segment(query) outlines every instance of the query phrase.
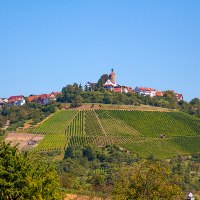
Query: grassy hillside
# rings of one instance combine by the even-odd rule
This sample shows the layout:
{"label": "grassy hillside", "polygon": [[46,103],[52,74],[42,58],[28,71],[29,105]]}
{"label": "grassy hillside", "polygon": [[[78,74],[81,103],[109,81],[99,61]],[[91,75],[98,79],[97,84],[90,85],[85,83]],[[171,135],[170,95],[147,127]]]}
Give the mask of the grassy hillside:
{"label": "grassy hillside", "polygon": [[179,112],[142,111],[132,110],[80,110],[82,111],[74,110],[67,110],[65,111],[59,111],[36,127],[34,131],[36,133],[41,133],[45,134],[45,138],[33,151],[37,151],[64,150],[69,145],[76,146],[78,145],[93,144],[100,146],[107,144],[117,144],[126,148],[134,152],[143,157],[148,157],[149,155],[153,155],[158,158],[166,158],[171,157],[177,154],[189,154],[197,152],[200,152],[200,120],[189,115]]}

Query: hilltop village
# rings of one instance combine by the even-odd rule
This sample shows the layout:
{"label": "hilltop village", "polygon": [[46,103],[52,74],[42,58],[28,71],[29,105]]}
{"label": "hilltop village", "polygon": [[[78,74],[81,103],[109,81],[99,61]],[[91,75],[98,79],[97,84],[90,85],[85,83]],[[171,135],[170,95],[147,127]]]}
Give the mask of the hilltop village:
{"label": "hilltop village", "polygon": [[[101,81],[103,81],[102,85],[105,90],[114,92],[115,93],[126,93],[124,94],[131,93],[135,93],[143,96],[158,97],[163,97],[163,96],[166,91],[160,91],[156,89],[145,87],[135,87],[135,89],[132,89],[132,87],[128,86],[121,85],[117,83],[117,78],[116,74],[112,68],[110,75],[105,75],[105,74],[102,76],[103,80]],[[33,102],[38,103],[42,105],[44,105],[48,104],[53,101],[56,101],[57,97],[63,93],[59,92],[53,92],[49,94],[47,94],[31,95],[27,97],[23,95],[10,96],[9,98],[0,98],[0,109],[4,106],[9,106],[7,107],[16,106],[21,106],[25,104],[27,103],[25,102]],[[95,91],[98,85],[98,83],[87,82],[84,87],[85,92],[86,91]],[[173,91],[177,100],[179,101],[183,100],[183,95]]]}
{"label": "hilltop village", "polygon": [[[117,82],[117,78],[115,73],[114,70],[115,69],[112,69],[110,74],[109,74],[108,78],[104,84],[103,86],[105,90],[109,90],[114,92],[117,93],[136,93],[145,96],[155,97],[156,96],[162,97],[163,95],[166,91],[159,91],[156,89],[145,87],[135,87],[135,89],[132,89],[132,87],[128,86],[119,85]],[[85,86],[85,90],[89,90],[90,91],[94,90],[94,89],[97,85],[97,83],[95,83],[87,82],[87,84]],[[183,100],[183,95],[176,92],[175,93],[176,97],[178,101]]]}

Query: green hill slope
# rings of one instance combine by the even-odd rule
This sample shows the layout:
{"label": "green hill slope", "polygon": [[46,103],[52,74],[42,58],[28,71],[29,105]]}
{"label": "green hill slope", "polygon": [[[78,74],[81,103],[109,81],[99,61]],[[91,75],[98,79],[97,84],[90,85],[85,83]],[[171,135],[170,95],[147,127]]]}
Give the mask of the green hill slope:
{"label": "green hill slope", "polygon": [[37,151],[64,150],[69,145],[73,146],[91,144],[102,146],[108,144],[117,144],[126,148],[134,152],[143,157],[148,157],[149,155],[153,155],[157,158],[166,158],[171,157],[177,154],[188,154],[200,152],[200,120],[196,118],[186,114],[178,112],[166,112],[144,111],[112,110],[90,110],[84,111],[69,110],[65,111],[59,111],[36,127],[34,131],[36,133],[42,133],[46,134],[44,139],[33,151]]}

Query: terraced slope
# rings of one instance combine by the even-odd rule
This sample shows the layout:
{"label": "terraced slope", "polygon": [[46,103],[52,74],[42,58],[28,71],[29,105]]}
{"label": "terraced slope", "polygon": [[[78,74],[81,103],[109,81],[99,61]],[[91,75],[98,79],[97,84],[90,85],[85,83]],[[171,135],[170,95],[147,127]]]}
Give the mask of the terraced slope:
{"label": "terraced slope", "polygon": [[178,112],[154,112],[142,111],[144,112],[138,111],[122,111],[116,110],[114,111],[106,111],[109,115],[115,118],[123,121],[123,122],[139,131],[140,133],[146,137],[160,137],[161,134],[163,134],[167,137],[182,136],[192,136],[199,135],[200,133],[200,120],[196,119],[196,118],[186,114]]}
{"label": "terraced slope", "polygon": [[75,110],[70,110],[66,111],[59,111],[57,112],[35,128],[33,132],[36,133],[40,133],[45,134],[45,137],[36,148],[32,149],[32,151],[45,151],[58,150],[62,150],[68,145],[69,139],[69,138],[66,133],[67,132],[67,128],[75,117],[80,114],[79,113],[79,112]]}
{"label": "terraced slope", "polygon": [[69,110],[67,111],[60,111],[56,113],[37,127],[34,131],[37,133],[45,133],[46,135],[44,139],[35,149],[35,151],[64,150],[68,145],[77,146],[92,144],[100,146],[108,144],[117,144],[126,148],[134,152],[143,157],[148,157],[149,155],[153,155],[157,158],[167,158],[179,154],[189,154],[197,152],[200,152],[200,120],[196,118],[186,114],[178,112],[159,112],[145,111],[111,110],[89,110],[85,111]]}
{"label": "terraced slope", "polygon": [[96,114],[94,110],[90,110],[85,112],[86,116],[86,125],[85,123],[86,131],[87,135],[91,136],[100,135],[105,135],[105,132],[99,120],[99,118],[97,114]]}
{"label": "terraced slope", "polygon": [[85,130],[85,115],[84,111],[81,111],[77,112],[76,116],[74,116],[74,117],[71,121],[69,125],[65,127],[66,131],[65,132],[67,133],[68,137],[73,136],[82,136],[86,135]]}
{"label": "terraced slope", "polygon": [[59,111],[57,112],[52,116],[36,127],[33,132],[37,133],[52,134],[61,134],[65,133],[65,131],[71,121],[72,121],[76,114],[78,114],[78,111],[74,110],[69,110],[67,111]]}

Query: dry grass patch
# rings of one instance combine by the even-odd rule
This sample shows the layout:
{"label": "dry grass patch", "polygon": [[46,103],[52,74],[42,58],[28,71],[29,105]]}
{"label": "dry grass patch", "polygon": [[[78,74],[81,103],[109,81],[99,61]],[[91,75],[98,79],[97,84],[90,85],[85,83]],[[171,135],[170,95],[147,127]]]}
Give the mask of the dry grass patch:
{"label": "dry grass patch", "polygon": [[[7,143],[9,143],[10,142],[12,146],[18,145],[18,149],[21,150],[27,150],[37,146],[40,140],[41,141],[44,137],[44,135],[40,134],[36,134],[22,133],[18,133],[12,132],[14,133],[10,133],[6,136],[5,141]],[[27,144],[31,141],[35,141],[35,143],[36,144],[32,145]]]}
{"label": "dry grass patch", "polygon": [[67,194],[67,195],[64,200],[103,200],[103,198],[97,197],[93,197],[80,195],[72,194]]}
{"label": "dry grass patch", "polygon": [[79,110],[96,110],[100,109],[105,110],[128,110],[145,111],[152,111],[169,112],[177,112],[177,110],[173,109],[166,108],[160,107],[151,106],[147,105],[133,106],[135,105],[122,105],[106,104],[83,104],[83,105],[77,108],[73,108]]}

